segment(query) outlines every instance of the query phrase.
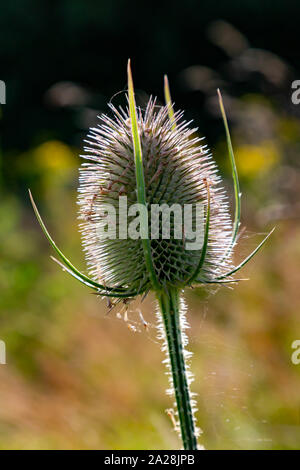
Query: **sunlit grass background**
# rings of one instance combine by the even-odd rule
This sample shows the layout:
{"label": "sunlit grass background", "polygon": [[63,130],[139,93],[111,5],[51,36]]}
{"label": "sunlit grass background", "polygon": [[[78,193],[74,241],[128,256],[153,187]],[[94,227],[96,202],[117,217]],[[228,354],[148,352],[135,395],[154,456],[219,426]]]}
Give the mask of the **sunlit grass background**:
{"label": "sunlit grass background", "polygon": [[[96,10],[97,26],[89,13],[83,16],[79,1],[71,12],[64,1],[64,22],[68,36],[73,38],[76,54],[56,63],[62,52],[58,49],[39,56],[39,42],[29,43],[31,35],[15,36],[20,51],[23,36],[28,64],[13,49],[7,64],[9,93],[1,118],[4,129],[1,138],[0,266],[0,339],[7,343],[7,365],[0,365],[0,449],[178,449],[180,443],[165,410],[173,405],[164,392],[168,385],[155,332],[155,301],[150,295],[142,304],[138,301],[129,306],[127,322],[120,307],[107,314],[106,304],[60,270],[49,258],[52,253],[37,224],[28,200],[27,187],[31,188],[50,231],[59,245],[76,266],[85,267],[77,227],[76,191],[82,139],[89,125],[95,125],[97,111],[106,111],[105,102],[124,85],[126,60],[129,54],[138,70],[136,78],[141,104],[147,94],[158,89],[163,73],[169,71],[174,100],[200,128],[199,135],[206,133],[232,201],[232,186],[223,130],[215,92],[218,85],[223,89],[241,181],[243,214],[240,244],[235,256],[237,261],[247,255],[274,225],[276,230],[266,245],[240,275],[251,279],[231,288],[194,289],[187,292],[190,348],[194,353],[191,366],[196,378],[192,388],[198,395],[198,423],[203,431],[200,441],[209,449],[300,449],[300,366],[292,363],[292,342],[300,337],[300,310],[299,277],[300,255],[299,192],[300,112],[290,101],[290,85],[296,71],[282,55],[251,48],[245,37],[227,22],[212,23],[214,12],[201,13],[201,21],[211,26],[200,51],[192,52],[187,37],[164,35],[166,26],[156,21],[155,38],[144,43],[142,52],[123,42],[121,52],[90,50],[90,33],[97,44],[97,34],[112,37],[118,33],[113,21],[122,14],[121,1],[120,12]],[[30,61],[36,55],[42,60],[49,58],[51,65],[40,65],[40,75],[28,91]],[[243,24],[253,26],[252,39],[256,48],[264,48],[259,22],[254,17]],[[268,18],[270,29],[274,20],[273,42],[278,45],[276,23],[283,11]],[[35,38],[43,37],[42,45],[50,43],[42,34],[43,21],[42,16]],[[153,46],[157,52],[157,70],[153,68]],[[69,50],[73,41],[65,39],[61,47]],[[90,69],[85,74],[87,51]],[[139,309],[147,323],[147,328],[142,324]],[[2,35],[9,39],[10,32],[2,29]],[[18,75],[12,63],[24,71]],[[231,27],[223,37],[224,24]],[[293,52],[285,46],[291,61]],[[24,23],[24,31],[32,26]]]}

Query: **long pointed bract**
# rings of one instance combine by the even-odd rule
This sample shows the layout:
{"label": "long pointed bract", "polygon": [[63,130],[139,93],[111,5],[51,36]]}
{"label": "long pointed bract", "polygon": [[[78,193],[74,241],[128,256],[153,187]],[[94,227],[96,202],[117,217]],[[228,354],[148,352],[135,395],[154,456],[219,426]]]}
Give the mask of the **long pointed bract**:
{"label": "long pointed bract", "polygon": [[228,272],[221,276],[215,278],[217,279],[214,280],[219,280],[224,279],[232,275],[238,271],[250,261],[253,257],[261,248],[265,243],[272,233],[274,232],[275,228],[275,226],[263,240],[249,256],[246,258],[237,266],[229,272]]}
{"label": "long pointed bract", "polygon": [[171,96],[168,79],[167,75],[165,75],[164,78],[164,92],[165,102],[168,108],[168,110],[169,118],[172,124],[172,129],[175,130],[176,128],[176,123],[175,119],[173,106],[172,103]]}
{"label": "long pointed bract", "polygon": [[243,278],[243,279],[219,280],[206,280],[198,279],[195,281],[196,283],[205,284],[222,284],[233,283],[237,283],[243,281],[247,281],[250,279],[246,278]]}
{"label": "long pointed bract", "polygon": [[113,292],[115,291],[117,292],[121,291],[122,292],[125,288],[117,288],[119,287],[113,288],[104,286],[94,281],[86,276],[74,267],[72,263],[66,257],[57,246],[48,231],[42,219],[35,203],[32,195],[29,189],[29,194],[30,198],[35,214],[40,225],[46,237],[53,248],[63,261],[76,276],[81,279],[85,282],[90,284],[99,289],[105,290]]}
{"label": "long pointed bract", "polygon": [[94,290],[100,295],[105,297],[126,298],[133,297],[138,295],[143,292],[143,290],[130,292],[131,291],[117,292],[119,293],[104,292],[99,290],[98,288],[86,281],[85,281],[77,275],[62,263],[58,260],[55,257],[51,256],[51,259],[59,265],[63,270],[67,272],[76,279],[80,281],[81,283]]}
{"label": "long pointed bract", "polygon": [[217,91],[218,93],[219,103],[225,129],[228,151],[230,159],[232,174],[233,181],[234,185],[235,210],[232,239],[228,250],[223,259],[225,259],[230,253],[235,243],[239,228],[240,224],[241,212],[241,196],[238,175],[230,134],[227,118],[225,110],[221,93],[219,89]]}
{"label": "long pointed bract", "polygon": [[187,284],[189,284],[196,279],[204,263],[207,251],[208,243],[209,232],[210,212],[210,196],[209,185],[207,181],[206,180],[207,190],[207,207],[206,222],[205,226],[204,239],[201,254],[198,265],[197,266],[194,272],[189,279],[188,278]]}
{"label": "long pointed bract", "polygon": [[[136,177],[137,189],[137,197],[138,203],[147,207],[143,163],[142,151],[139,133],[135,99],[133,82],[130,63],[130,58],[128,61],[128,88],[129,108],[131,123],[131,127],[133,142]],[[156,276],[155,269],[153,263],[148,231],[148,219],[143,212],[141,215],[141,233],[143,250],[144,250],[145,261],[149,274],[154,289],[159,289],[160,286]]]}

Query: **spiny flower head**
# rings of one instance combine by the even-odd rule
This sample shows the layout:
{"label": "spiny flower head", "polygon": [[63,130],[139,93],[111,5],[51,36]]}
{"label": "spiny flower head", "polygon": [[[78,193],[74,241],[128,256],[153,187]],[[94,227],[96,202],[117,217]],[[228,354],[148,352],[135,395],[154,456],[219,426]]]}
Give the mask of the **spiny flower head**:
{"label": "spiny flower head", "polygon": [[[63,262],[63,267],[73,276],[103,296],[125,299],[153,290],[160,290],[166,287],[183,287],[198,284],[237,282],[231,276],[251,259],[264,243],[267,237],[261,243],[237,268],[232,266],[232,252],[236,242],[240,220],[240,193],[236,168],[227,121],[220,92],[219,101],[224,122],[235,190],[235,212],[234,223],[230,221],[227,199],[214,161],[207,147],[197,135],[196,129],[183,119],[183,113],[173,111],[167,79],[165,79],[166,106],[156,106],[156,99],[150,99],[144,111],[136,107],[130,65],[129,61],[128,68],[128,107],[126,111],[110,106],[112,116],[102,114],[98,127],[90,129],[86,143],[84,159],[80,172],[79,199],[82,238],[87,260],[90,278],[78,271],[59,249],[49,234],[32,199],[34,209],[45,234]],[[201,246],[196,249],[186,249],[184,224],[181,237],[175,236],[176,219],[173,213],[169,211],[171,228],[169,237],[164,236],[163,218],[159,218],[153,235],[151,223],[153,217],[152,206],[167,206],[171,210],[174,205],[182,209],[189,205],[193,207],[199,204],[203,210],[201,214],[192,210],[191,221],[193,229],[200,226],[203,236]],[[145,210],[139,220],[140,237],[136,238],[119,235],[123,214],[120,209],[120,200],[124,196],[128,205],[140,204]],[[108,205],[114,209],[117,237],[99,238],[99,230],[106,221],[104,214]],[[125,230],[127,236],[130,224],[135,218],[129,209]]]}

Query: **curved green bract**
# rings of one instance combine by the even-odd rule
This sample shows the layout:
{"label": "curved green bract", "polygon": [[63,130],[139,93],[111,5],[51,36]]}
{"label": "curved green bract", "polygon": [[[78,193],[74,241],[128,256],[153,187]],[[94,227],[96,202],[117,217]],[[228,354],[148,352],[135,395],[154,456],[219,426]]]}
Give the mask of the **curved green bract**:
{"label": "curved green bract", "polygon": [[197,279],[195,282],[203,284],[218,284],[233,283],[237,283],[243,281],[250,280],[248,279],[240,279],[222,280],[207,280]]}
{"label": "curved green bract", "polygon": [[[139,133],[134,92],[133,80],[131,71],[130,60],[128,62],[128,88],[129,110],[131,122],[131,128],[133,141],[137,191],[137,197],[138,203],[143,205],[147,208],[144,174],[142,151]],[[146,266],[149,274],[150,279],[154,289],[160,289],[161,287],[156,276],[156,275],[151,252],[151,248],[148,231],[148,215],[144,213],[140,214],[141,220],[141,238],[145,259]]]}
{"label": "curved green bract", "polygon": [[107,287],[96,282],[86,276],[74,267],[72,264],[65,256],[57,246],[52,238],[49,233],[41,217],[33,198],[30,189],[29,194],[30,198],[35,214],[40,225],[46,237],[51,245],[62,260],[76,276],[84,282],[98,289],[101,289],[105,291],[116,292],[120,292],[124,291],[124,287]]}
{"label": "curved green bract", "polygon": [[225,129],[228,151],[230,159],[232,174],[233,181],[234,185],[235,209],[235,214],[234,218],[233,231],[231,243],[222,261],[227,258],[231,251],[235,243],[239,228],[240,224],[241,212],[241,196],[238,176],[232,144],[230,134],[228,123],[225,110],[221,93],[219,89],[217,91],[218,93],[219,103]]}
{"label": "curved green bract", "polygon": [[145,285],[141,287],[142,288],[138,291],[127,291],[115,293],[108,292],[106,291],[102,292],[96,287],[92,284],[86,281],[85,281],[68,268],[62,263],[52,256],[51,255],[51,259],[59,265],[63,270],[67,272],[76,279],[80,281],[81,283],[94,290],[100,295],[107,297],[121,298],[125,298],[134,297],[144,292],[144,287]]}
{"label": "curved green bract", "polygon": [[265,243],[272,233],[274,232],[275,228],[275,226],[263,240],[249,256],[244,259],[241,263],[229,272],[221,276],[216,277],[216,281],[224,279],[232,275],[238,271],[250,261],[254,256],[261,248]]}

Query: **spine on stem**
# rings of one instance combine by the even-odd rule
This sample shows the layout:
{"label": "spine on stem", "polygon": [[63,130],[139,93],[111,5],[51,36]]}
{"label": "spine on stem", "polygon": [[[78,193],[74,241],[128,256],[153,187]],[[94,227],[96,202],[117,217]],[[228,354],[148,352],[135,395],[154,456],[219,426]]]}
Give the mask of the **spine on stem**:
{"label": "spine on stem", "polygon": [[159,308],[158,314],[160,339],[164,340],[163,349],[167,354],[166,362],[168,369],[168,373],[171,385],[170,393],[175,395],[180,431],[184,449],[187,450],[198,450],[197,439],[199,432],[195,424],[194,412],[196,411],[189,385],[192,380],[192,377],[186,362],[190,355],[185,349],[187,342],[187,337],[184,330],[187,326],[183,303],[178,289],[172,287],[157,293]]}

